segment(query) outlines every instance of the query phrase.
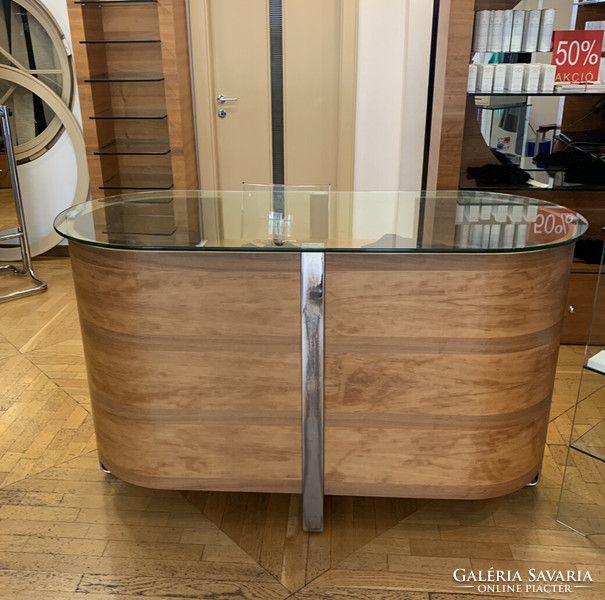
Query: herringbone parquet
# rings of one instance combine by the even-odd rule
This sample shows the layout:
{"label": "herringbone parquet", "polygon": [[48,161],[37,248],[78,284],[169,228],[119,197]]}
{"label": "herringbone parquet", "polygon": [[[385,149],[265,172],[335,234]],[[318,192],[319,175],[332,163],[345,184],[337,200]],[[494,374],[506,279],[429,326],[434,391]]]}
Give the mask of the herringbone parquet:
{"label": "herringbone parquet", "polygon": [[[583,351],[580,347],[562,347],[541,483],[503,498],[484,501],[416,501],[376,499],[329,498],[326,503],[326,531],[319,535],[304,534],[300,527],[300,497],[287,495],[160,491],[135,487],[102,473],[98,468],[86,384],[86,379],[68,259],[38,259],[35,268],[50,284],[47,293],[0,304],[0,599],[39,600],[229,599],[368,600],[476,600],[480,598],[571,598],[581,600],[601,600],[605,595],[605,552],[598,538],[585,538],[556,523],[555,519]],[[457,588],[451,573],[456,569],[491,569],[507,570],[589,570],[593,579],[591,587],[562,592],[479,593],[478,589]],[[0,286],[15,284],[1,275]],[[594,392],[602,387],[597,379]]]}

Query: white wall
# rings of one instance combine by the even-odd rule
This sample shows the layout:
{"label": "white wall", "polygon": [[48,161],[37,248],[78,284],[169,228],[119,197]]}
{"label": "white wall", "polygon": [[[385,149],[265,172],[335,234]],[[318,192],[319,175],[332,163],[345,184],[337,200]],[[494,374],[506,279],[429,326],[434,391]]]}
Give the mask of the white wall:
{"label": "white wall", "polygon": [[356,134],[354,185],[355,190],[400,190],[421,188],[427,86],[429,69],[432,5],[432,1],[404,0],[360,0],[359,13]]}
{"label": "white wall", "polygon": [[[418,190],[422,188],[423,153],[425,132],[433,2],[413,0],[360,0],[359,14],[357,93],[354,187],[355,191],[387,190]],[[417,195],[377,197],[374,210],[364,195],[353,201],[353,238],[377,237],[377,232],[392,233],[414,238],[417,227]],[[385,231],[385,223],[392,223],[395,231]]]}

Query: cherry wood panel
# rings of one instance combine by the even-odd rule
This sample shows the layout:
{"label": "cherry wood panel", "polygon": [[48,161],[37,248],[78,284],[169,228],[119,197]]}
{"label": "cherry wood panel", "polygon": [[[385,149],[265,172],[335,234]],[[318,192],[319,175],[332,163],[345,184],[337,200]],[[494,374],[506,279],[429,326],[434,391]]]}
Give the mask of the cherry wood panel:
{"label": "cherry wood panel", "polygon": [[140,485],[178,489],[198,489],[299,492],[301,475],[300,404],[301,393],[299,255],[289,254],[269,256],[182,252],[141,252],[99,249],[72,243],[70,247],[100,459],[116,476]]}
{"label": "cherry wood panel", "polygon": [[[542,459],[572,248],[567,246],[545,251],[487,255],[412,254],[330,254],[326,255],[325,480],[327,494],[402,497],[480,498],[501,495],[519,488],[536,476]],[[141,486],[234,491],[300,492],[301,471],[300,256],[291,254],[136,251],[102,249],[72,243],[70,247],[100,459],[119,477]]]}
{"label": "cherry wood panel", "polygon": [[368,256],[327,255],[326,266],[326,425],[325,484],[327,493],[420,497],[485,498],[512,492],[534,478],[541,466],[572,252],[569,246],[546,251],[492,255],[452,255]]}

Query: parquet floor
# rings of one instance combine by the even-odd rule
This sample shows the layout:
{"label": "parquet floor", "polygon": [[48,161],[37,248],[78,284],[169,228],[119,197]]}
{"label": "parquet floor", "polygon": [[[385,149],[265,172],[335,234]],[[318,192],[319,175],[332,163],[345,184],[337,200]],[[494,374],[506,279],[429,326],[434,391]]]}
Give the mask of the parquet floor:
{"label": "parquet floor", "polygon": [[[477,600],[481,598],[566,598],[594,600],[605,599],[605,548],[601,537],[585,538],[556,523],[555,518],[583,352],[581,347],[562,347],[541,483],[503,498],[484,501],[435,501],[329,498],[326,503],[326,530],[321,534],[305,534],[300,528],[300,497],[287,495],[160,491],[135,487],[102,473],[98,467],[77,316],[68,258],[36,259],[35,270],[50,284],[47,293],[0,304],[0,600],[135,600],[185,599],[410,600]],[[479,593],[478,588],[457,588],[452,576],[454,569],[493,569],[519,571],[526,579],[528,570],[589,570],[593,580],[591,587],[574,589],[571,593]],[[597,486],[602,471],[576,473],[589,486]],[[0,290],[18,284],[18,275],[0,275]],[[581,493],[576,499],[580,512],[587,503]]]}

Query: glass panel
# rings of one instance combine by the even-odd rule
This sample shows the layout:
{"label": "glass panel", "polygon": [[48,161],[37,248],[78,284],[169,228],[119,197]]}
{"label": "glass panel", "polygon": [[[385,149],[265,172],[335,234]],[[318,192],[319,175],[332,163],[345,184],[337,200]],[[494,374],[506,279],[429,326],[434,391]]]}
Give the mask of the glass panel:
{"label": "glass panel", "polygon": [[[279,251],[430,252],[504,252],[532,250],[570,243],[586,233],[587,223],[582,216],[566,208],[535,199],[502,194],[463,192],[367,192],[291,191],[286,189],[280,198],[280,210],[276,210],[273,191],[224,191],[218,192],[178,191],[131,194],[81,204],[66,211],[57,217],[55,224],[57,231],[70,239],[102,246],[112,246],[106,226],[91,229],[90,223],[105,223],[106,212],[111,205],[129,205],[130,220],[136,220],[138,212],[147,219],[161,201],[173,200],[174,212],[183,215],[172,238],[164,240],[160,246],[167,249],[190,249],[252,251]],[[123,238],[118,247],[158,248],[157,241],[138,236],[130,239]],[[204,240],[183,242],[186,237],[180,229],[190,231],[201,217]],[[136,187],[157,188],[157,176],[140,175]],[[126,188],[125,181],[114,178],[114,187]]]}
{"label": "glass panel", "polygon": [[75,0],[74,4],[85,5],[108,5],[131,4],[137,4],[156,3],[158,0]]}
{"label": "glass panel", "polygon": [[164,155],[170,153],[170,147],[168,141],[164,140],[131,140],[117,140],[94,152],[94,154],[101,155]]}
{"label": "glass panel", "polygon": [[589,337],[585,353],[585,362],[580,381],[576,406],[574,412],[570,442],[562,485],[557,520],[567,526],[585,535],[598,534],[605,534],[605,341],[600,334],[605,316],[605,290],[600,289],[605,283],[603,276],[603,254],[601,254],[601,262],[594,300]]}
{"label": "glass panel", "polygon": [[95,83],[120,82],[152,82],[163,81],[164,78],[162,73],[138,72],[140,73],[104,73],[93,75],[91,75],[89,79],[85,79],[86,82]]}
{"label": "glass panel", "polygon": [[80,41],[81,44],[92,44],[90,45],[98,44],[102,45],[113,44],[140,44],[159,43],[161,40],[151,39],[105,39],[103,40],[88,40]]}
{"label": "glass panel", "polygon": [[103,185],[99,189],[139,189],[143,190],[170,189],[173,184],[172,175],[142,174],[131,174],[119,174],[112,177],[105,181]]}
{"label": "glass panel", "polygon": [[135,120],[144,119],[163,119],[167,117],[167,112],[165,109],[145,108],[130,108],[118,109],[114,108],[109,110],[97,113],[89,118],[94,119],[103,119],[112,120],[131,119]]}

